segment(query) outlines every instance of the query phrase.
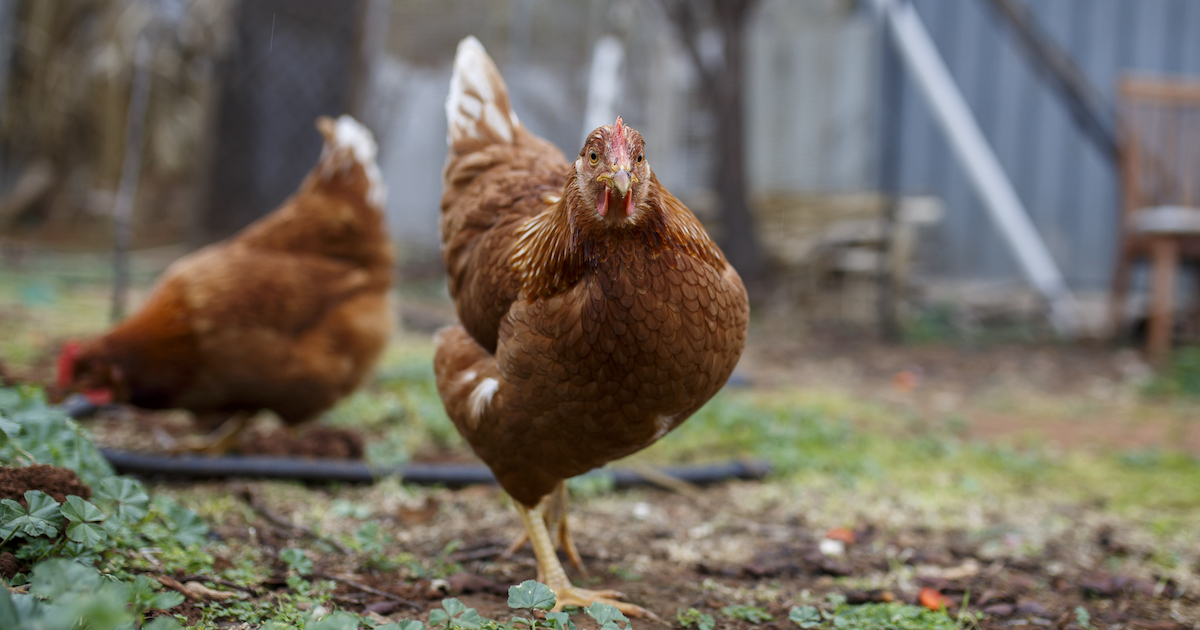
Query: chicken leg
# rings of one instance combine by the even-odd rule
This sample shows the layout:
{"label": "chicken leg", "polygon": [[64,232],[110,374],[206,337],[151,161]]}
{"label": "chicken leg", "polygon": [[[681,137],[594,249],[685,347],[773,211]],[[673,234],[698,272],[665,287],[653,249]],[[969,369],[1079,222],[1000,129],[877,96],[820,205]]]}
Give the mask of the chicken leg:
{"label": "chicken leg", "polygon": [[[543,519],[548,531],[558,535],[554,540],[555,549],[562,549],[569,561],[582,577],[587,579],[588,575],[569,529],[567,515],[568,498],[566,482],[562,480],[551,493],[545,497],[539,505],[543,506]],[[523,530],[519,537],[500,555],[503,560],[511,557],[529,542],[529,537],[527,532]],[[543,576],[539,575],[539,582]]]}
{"label": "chicken leg", "polygon": [[553,542],[546,524],[544,501],[531,509],[518,501],[514,503],[520,515],[537,560],[539,581],[543,581],[555,594],[557,599],[554,611],[561,611],[564,606],[572,605],[582,607],[586,607],[597,601],[611,605],[630,617],[657,618],[653,613],[637,605],[616,601],[624,596],[619,592],[612,590],[593,591],[573,586],[568,579],[562,565],[558,559]]}

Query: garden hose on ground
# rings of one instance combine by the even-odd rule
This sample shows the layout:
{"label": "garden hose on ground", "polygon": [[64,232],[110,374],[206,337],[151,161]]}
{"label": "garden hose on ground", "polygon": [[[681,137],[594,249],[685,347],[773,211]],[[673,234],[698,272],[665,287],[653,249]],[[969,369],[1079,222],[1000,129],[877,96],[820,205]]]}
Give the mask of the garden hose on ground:
{"label": "garden hose on ground", "polygon": [[[155,455],[112,449],[99,450],[119,474],[128,474],[151,478],[177,479],[246,478],[292,480],[314,483],[371,483],[384,477],[399,476],[403,482],[421,485],[439,485],[455,488],[479,484],[496,484],[493,473],[485,466],[452,464],[414,464],[392,467],[377,467],[353,460],[324,460],[263,456],[184,457]],[[728,463],[652,469],[643,467],[639,470],[599,469],[588,473],[582,477],[608,479],[614,488],[626,488],[643,485],[671,487],[670,480],[697,486],[709,485],[729,480],[760,480],[770,472],[770,465],[759,461]],[[88,417],[99,409],[81,396],[72,396],[63,402],[63,409],[74,418]]]}
{"label": "garden hose on ground", "polygon": [[[370,483],[384,477],[399,476],[403,482],[421,485],[441,485],[454,488],[478,484],[495,484],[495,479],[491,471],[483,466],[451,464],[412,464],[394,467],[374,467],[360,461],[305,459],[261,456],[183,457],[154,455],[102,448],[102,453],[119,474],[128,474],[151,478],[191,479],[237,477],[242,478],[279,479],[315,482]],[[699,486],[735,479],[748,480],[763,479],[769,472],[769,466],[762,462],[735,462],[721,464],[662,468],[661,473],[682,482]],[[637,470],[601,469],[587,473],[584,477],[608,478],[616,489],[643,485],[662,486],[661,482]]]}

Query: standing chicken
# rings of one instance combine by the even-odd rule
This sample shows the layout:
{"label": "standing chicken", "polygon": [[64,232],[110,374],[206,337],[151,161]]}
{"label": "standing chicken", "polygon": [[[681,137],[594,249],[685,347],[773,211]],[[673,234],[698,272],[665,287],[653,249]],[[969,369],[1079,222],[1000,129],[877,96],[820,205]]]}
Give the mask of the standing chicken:
{"label": "standing chicken", "polygon": [[559,607],[605,601],[632,615],[649,614],[640,607],[614,601],[615,591],[587,591],[571,585],[555,553],[551,530],[574,562],[578,558],[567,529],[564,480],[647,447],[688,418],[723,386],[742,352],[747,333],[748,305],[743,283],[692,213],[658,183],[645,158],[642,135],[621,122],[595,129],[572,164],[551,144],[527,131],[510,108],[506,87],[494,64],[477,40],[469,36],[458,46],[447,104],[449,157],[445,168],[441,223],[444,260],[461,324],[438,333],[435,366],[438,388],[450,418],[514,500],[538,561],[539,575],[557,594]]}
{"label": "standing chicken", "polygon": [[279,208],[223,242],[206,247],[173,263],[164,273],[141,309],[100,337],[65,348],[59,362],[60,387],[151,409],[182,408],[201,414],[233,415],[211,443],[198,445],[194,450],[221,451],[230,446],[252,412],[269,408],[292,427],[317,415],[360,386],[387,343],[393,326],[389,299],[393,254],[382,216],[385,193],[375,161],[376,147],[371,132],[347,115],[336,120],[323,117],[316,124],[326,141],[318,163],[302,183],[300,189]]}

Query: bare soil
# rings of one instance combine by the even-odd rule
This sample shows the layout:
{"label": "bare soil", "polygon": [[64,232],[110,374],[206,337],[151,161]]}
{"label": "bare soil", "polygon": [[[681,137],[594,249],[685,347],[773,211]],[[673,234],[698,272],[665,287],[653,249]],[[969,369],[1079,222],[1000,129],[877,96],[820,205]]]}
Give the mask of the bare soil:
{"label": "bare soil", "polygon": [[885,345],[867,335],[829,331],[800,338],[793,336],[752,338],[739,368],[751,386],[840,394],[854,399],[877,402],[889,408],[927,420],[955,420],[963,423],[963,437],[995,441],[1039,441],[1063,448],[1097,448],[1111,450],[1168,449],[1200,454],[1200,406],[1193,402],[1146,400],[1142,388],[1153,372],[1136,349],[1101,343],[1066,345],[1029,343],[966,347],[943,344],[917,345]]}
{"label": "bare soil", "polygon": [[321,426],[300,427],[300,433],[297,437],[287,429],[279,428],[266,432],[253,433],[238,446],[237,452],[246,455],[288,456],[306,458],[350,460],[362,460],[364,453],[364,442],[361,436],[350,430]]}
{"label": "bare soil", "polygon": [[12,499],[27,507],[24,493],[31,490],[39,490],[46,493],[60,503],[65,502],[67,495],[76,495],[86,500],[91,497],[91,489],[79,479],[75,471],[48,465],[38,464],[20,468],[8,467],[0,467],[0,499]]}
{"label": "bare soil", "polygon": [[[570,520],[590,576],[568,570],[576,584],[591,588],[617,589],[676,628],[675,612],[693,607],[719,619],[719,628],[793,628],[786,615],[792,605],[821,604],[829,593],[841,594],[851,603],[898,601],[916,604],[921,587],[938,588],[956,607],[969,597],[969,610],[987,613],[979,628],[1042,627],[1073,628],[1077,606],[1087,609],[1096,628],[1196,628],[1200,615],[1200,596],[1194,580],[1184,585],[1168,573],[1154,569],[1146,559],[1160,552],[1134,531],[1097,515],[1095,505],[1024,505],[1010,500],[961,506],[979,523],[933,528],[926,524],[932,519],[902,497],[870,496],[839,516],[821,509],[839,501],[836,488],[804,489],[740,482],[706,490],[700,500],[658,490],[635,490],[575,502]],[[425,559],[440,557],[455,568],[443,579],[418,578],[408,568],[379,569],[364,555],[311,551],[317,574],[342,579],[331,598],[337,607],[392,620],[426,617],[442,597],[455,596],[490,618],[508,619],[507,586],[536,576],[536,564],[528,547],[507,560],[498,555],[519,532],[520,523],[497,489],[477,487],[456,491],[431,489],[380,500],[371,489],[341,490],[338,497],[376,501],[374,519],[396,539],[399,549]],[[256,533],[255,543],[272,550],[295,544],[312,549],[261,519],[225,524],[221,536],[250,543],[250,526]],[[754,604],[773,614],[774,622],[754,624],[722,616],[720,608],[736,604]],[[286,567],[276,561],[277,577],[262,596],[282,588]],[[360,584],[421,605],[420,612],[391,597],[365,591]],[[1051,514],[1062,522],[1046,528]],[[841,549],[827,541],[834,538],[844,542]],[[425,509],[413,519],[414,506]]]}

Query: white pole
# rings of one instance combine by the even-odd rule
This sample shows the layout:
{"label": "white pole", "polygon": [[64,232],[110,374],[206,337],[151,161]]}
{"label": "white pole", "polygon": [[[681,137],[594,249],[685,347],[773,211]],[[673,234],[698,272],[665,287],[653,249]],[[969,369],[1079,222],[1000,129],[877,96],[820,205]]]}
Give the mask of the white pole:
{"label": "white pole", "polygon": [[624,53],[623,46],[617,38],[611,35],[605,35],[598,40],[594,46],[589,76],[587,98],[582,135],[582,140],[586,141],[587,136],[598,127],[613,123],[617,114],[615,110],[620,90],[620,71]]}
{"label": "white pole", "polygon": [[973,185],[1015,256],[1028,280],[1049,301],[1051,322],[1059,334],[1069,337],[1075,336],[1078,327],[1076,302],[1059,269],[967,105],[912,4],[895,0],[874,0],[875,7],[882,14],[900,53]]}

